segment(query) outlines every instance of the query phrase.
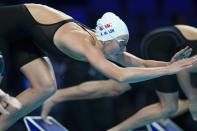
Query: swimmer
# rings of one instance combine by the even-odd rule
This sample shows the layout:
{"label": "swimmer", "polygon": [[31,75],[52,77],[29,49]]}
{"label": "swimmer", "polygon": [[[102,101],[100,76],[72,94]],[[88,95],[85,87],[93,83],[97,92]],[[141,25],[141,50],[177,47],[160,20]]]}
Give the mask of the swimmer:
{"label": "swimmer", "polygon": [[[39,106],[48,98],[56,92],[56,82],[54,78],[53,68],[41,57],[51,55],[55,57],[66,57],[68,56],[79,61],[88,62],[96,69],[106,76],[116,81],[123,83],[134,83],[152,79],[166,75],[173,75],[184,69],[190,68],[197,59],[196,57],[186,59],[171,63],[172,62],[166,62],[141,59],[125,51],[129,38],[129,32],[125,23],[116,15],[110,12],[106,13],[97,21],[96,30],[93,30],[75,20],[70,16],[62,12],[47,6],[38,4],[22,4],[18,5],[0,7],[0,17],[2,18],[0,24],[0,44],[0,50],[5,58],[5,63],[9,60],[15,59],[19,70],[27,77],[31,84],[31,88],[29,88],[17,96],[17,99],[21,102],[22,107],[19,111],[10,106],[6,108],[10,113],[10,115],[0,116],[0,130],[6,130],[19,119]],[[14,58],[9,58],[5,55],[10,52],[9,47],[15,50]],[[112,61],[116,62],[124,66],[133,66],[124,68],[111,62]],[[186,53],[190,51],[190,49],[185,49]],[[184,52],[177,54],[180,55]]]}

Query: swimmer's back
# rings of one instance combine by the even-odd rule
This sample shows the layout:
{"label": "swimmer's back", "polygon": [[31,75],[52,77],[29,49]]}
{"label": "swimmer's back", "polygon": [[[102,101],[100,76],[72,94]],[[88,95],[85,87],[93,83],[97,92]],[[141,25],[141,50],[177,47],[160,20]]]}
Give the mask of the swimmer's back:
{"label": "swimmer's back", "polygon": [[72,17],[67,15],[62,12],[52,8],[45,5],[37,4],[24,4],[27,8],[33,17],[38,23],[45,24],[53,24],[64,20],[71,19],[72,19]]}

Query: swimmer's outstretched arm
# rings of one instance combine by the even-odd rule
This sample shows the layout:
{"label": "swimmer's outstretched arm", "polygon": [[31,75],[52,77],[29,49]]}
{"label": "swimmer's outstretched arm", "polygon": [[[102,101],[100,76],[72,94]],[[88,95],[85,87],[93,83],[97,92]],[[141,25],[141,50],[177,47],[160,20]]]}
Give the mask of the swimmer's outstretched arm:
{"label": "swimmer's outstretched arm", "polygon": [[137,57],[127,52],[125,52],[121,55],[115,59],[112,59],[112,61],[114,61],[126,67],[133,67],[131,66],[138,67],[159,67],[166,66],[176,61],[187,58],[190,56],[192,49],[188,47],[185,47],[185,48],[181,50],[174,55],[169,62],[160,61],[152,60],[145,60]]}
{"label": "swimmer's outstretched arm", "polygon": [[105,58],[100,50],[92,46],[87,46],[82,52],[85,56],[88,62],[99,71],[108,77],[115,80],[119,82],[126,83],[134,83],[152,79],[155,78],[166,75],[170,75],[175,74],[181,70],[191,67],[191,66],[197,59],[196,57],[191,57],[193,58],[183,60],[176,62],[173,63],[166,66],[160,67],[148,68],[140,67],[131,67],[123,68],[116,65],[106,59]]}
{"label": "swimmer's outstretched arm", "polygon": [[[143,108],[135,114],[134,115],[130,117],[126,120],[112,128],[107,131],[126,131],[138,128],[146,125],[152,122],[161,118],[161,114],[163,113],[162,108],[160,103],[156,103],[151,105],[150,105]],[[182,114],[188,110],[188,101],[186,100],[179,100],[178,106],[178,110],[177,111],[174,115],[173,117],[175,117]]]}
{"label": "swimmer's outstretched arm", "polygon": [[[133,67],[123,68],[118,66],[105,58],[103,53],[100,48],[93,45],[93,43],[86,34],[82,33],[78,31],[74,31],[71,33],[66,33],[68,34],[62,33],[60,30],[59,34],[60,34],[58,38],[55,38],[58,43],[59,47],[63,52],[67,53],[68,49],[76,53],[82,57],[94,67],[103,74],[108,77],[119,82],[124,83],[134,83],[152,79],[155,78],[166,75],[170,75],[175,74],[181,70],[185,69],[190,67],[194,61],[197,61],[197,58],[192,58],[185,60],[179,61],[172,64],[168,64],[167,66],[157,67],[152,67],[148,68],[144,67]],[[136,62],[133,58],[134,63]],[[76,35],[78,36],[76,39]]]}

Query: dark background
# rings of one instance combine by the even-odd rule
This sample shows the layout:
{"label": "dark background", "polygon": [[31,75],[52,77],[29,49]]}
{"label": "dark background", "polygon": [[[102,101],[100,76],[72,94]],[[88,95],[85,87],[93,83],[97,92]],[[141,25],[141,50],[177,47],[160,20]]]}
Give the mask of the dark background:
{"label": "dark background", "polygon": [[[95,27],[96,20],[101,17],[103,13],[109,11],[113,12],[122,18],[128,26],[130,33],[130,38],[128,46],[128,51],[137,56],[140,57],[140,44],[144,35],[153,29],[165,26],[171,26],[177,24],[185,24],[197,27],[197,0],[79,0],[6,0],[0,0],[0,6],[24,3],[38,3],[47,5],[64,12],[70,15],[77,20],[94,29]],[[144,106],[157,101],[157,98],[154,91],[154,86],[147,82],[142,83],[133,84],[133,89],[120,96],[111,98],[105,98],[94,100],[89,100],[65,102],[56,106],[51,113],[59,122],[72,131],[102,131],[114,126],[128,117]],[[54,58],[52,58],[53,63],[57,78],[58,88],[63,88],[81,83],[85,81],[92,80],[107,79],[93,69],[89,64],[76,61],[68,58],[63,60]],[[11,75],[8,78],[9,84],[4,86],[5,90],[14,96],[26,88],[28,83],[22,75],[16,70],[13,69],[9,71]],[[175,119],[175,120],[185,131],[197,131],[197,123],[193,122],[189,113],[187,113]],[[23,122],[22,119],[8,130],[10,131],[21,131],[25,130]],[[40,115],[40,109],[37,110],[28,115]]]}

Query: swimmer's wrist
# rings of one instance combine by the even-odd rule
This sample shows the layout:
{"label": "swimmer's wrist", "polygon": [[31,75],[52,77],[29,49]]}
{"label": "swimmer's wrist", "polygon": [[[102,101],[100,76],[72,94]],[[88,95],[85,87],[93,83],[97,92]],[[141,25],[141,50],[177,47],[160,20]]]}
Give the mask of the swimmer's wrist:
{"label": "swimmer's wrist", "polygon": [[174,72],[170,65],[171,64],[168,65],[164,67],[163,66],[162,72],[165,72],[166,75],[170,75],[174,74]]}

